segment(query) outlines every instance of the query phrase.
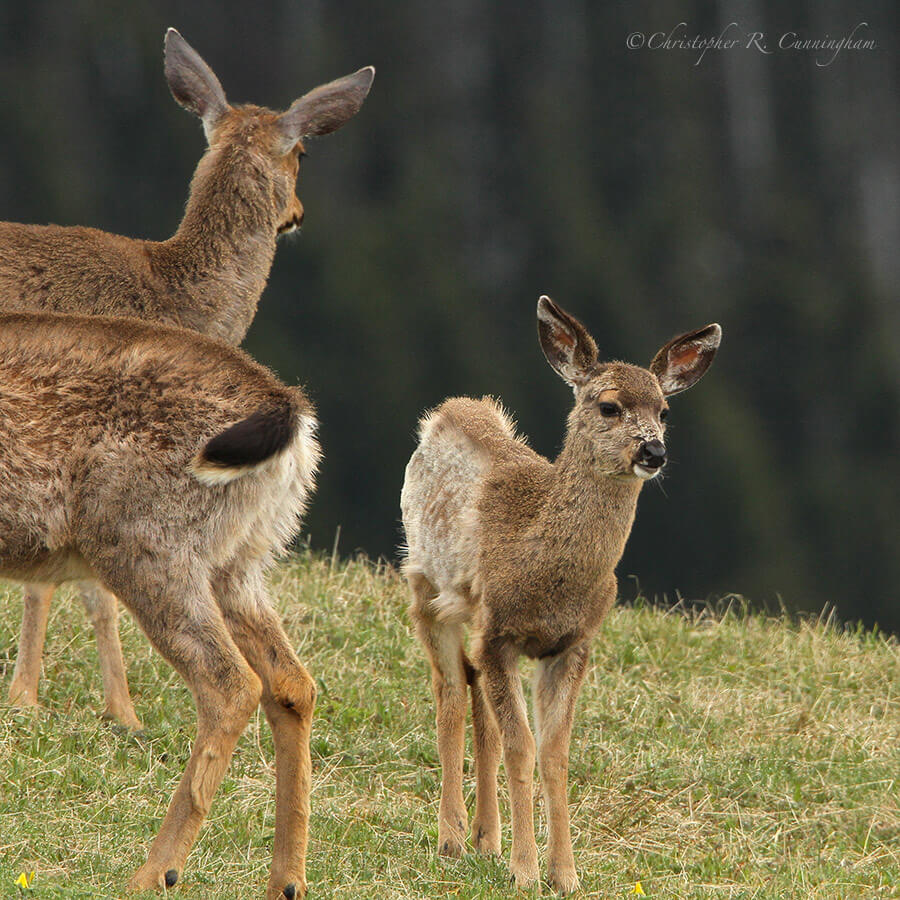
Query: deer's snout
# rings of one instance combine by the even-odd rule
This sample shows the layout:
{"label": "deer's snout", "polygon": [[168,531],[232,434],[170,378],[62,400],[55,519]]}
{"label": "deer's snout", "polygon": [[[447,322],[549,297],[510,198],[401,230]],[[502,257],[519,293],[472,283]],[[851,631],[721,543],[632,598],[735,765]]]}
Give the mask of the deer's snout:
{"label": "deer's snout", "polygon": [[666,461],[666,449],[663,443],[659,439],[649,441],[645,441],[639,446],[636,461],[641,465],[649,469],[657,469],[663,466]]}
{"label": "deer's snout", "polygon": [[304,207],[298,197],[294,194],[284,221],[278,226],[278,233],[283,234],[292,231],[301,227],[305,213]]}

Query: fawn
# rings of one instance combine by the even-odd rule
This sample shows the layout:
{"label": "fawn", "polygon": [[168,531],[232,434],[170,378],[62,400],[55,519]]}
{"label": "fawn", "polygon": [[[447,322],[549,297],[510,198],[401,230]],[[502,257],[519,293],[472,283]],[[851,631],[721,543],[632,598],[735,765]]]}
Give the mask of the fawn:
{"label": "fawn", "polygon": [[[339,128],[358,112],[372,84],[375,70],[370,67],[319,87],[299,99],[283,114],[253,105],[230,106],[214,72],[176,30],[170,28],[165,37],[165,75],[175,100],[201,118],[209,145],[194,174],[184,217],[175,235],[163,242],[136,240],[88,228],[0,223],[0,312],[19,310],[136,317],[164,324],[180,325],[239,345],[249,328],[272,264],[277,235],[301,225],[304,210],[295,192],[304,136],[327,134]],[[117,599],[97,585],[81,584],[81,595],[95,630],[103,680],[107,714],[131,728],[141,728],[130,698],[117,630]],[[26,584],[24,615],[16,665],[9,691],[10,701],[22,705],[37,705],[42,653],[54,583]]]}
{"label": "fawn", "polygon": [[156,648],[187,681],[196,702],[198,726],[192,754],[147,859],[131,881],[134,889],[170,887],[176,882],[248,717],[260,702],[273,731],[276,757],[276,824],[268,898],[303,896],[310,784],[309,734],[315,699],[315,682],[298,660],[268,597],[264,576],[267,565],[293,535],[311,489],[320,454],[313,407],[299,388],[288,388],[242,352],[205,336],[130,319],[23,313],[0,314],[0,483],[9,487],[0,493],[0,577],[32,581],[96,580],[124,601]]}
{"label": "fawn", "polygon": [[[532,781],[536,750],[549,827],[549,882],[562,893],[578,888],[566,800],[569,747],[575,702],[588,663],[590,640],[617,597],[616,569],[632,526],[642,483],[658,475],[667,458],[663,440],[668,397],[693,385],[711,364],[722,335],[716,323],[672,339],[655,356],[648,370],[620,362],[599,363],[596,344],[581,323],[544,296],[537,306],[539,340],[548,362],[575,392],[563,449],[552,463],[529,448],[503,409],[491,399],[450,398],[420,420],[418,445],[407,467],[400,501],[408,551],[405,569],[413,597],[410,611],[431,663],[442,786],[439,819],[439,853],[461,855],[468,823],[462,785],[467,683],[471,689],[476,785],[472,838],[475,849],[494,855],[501,851],[496,779],[501,749],[509,783],[512,822],[511,871],[519,888],[538,884],[539,872],[533,825]],[[517,663],[521,654],[536,660],[533,695],[536,743],[530,731]],[[472,628],[471,662],[463,646],[465,625]]]}

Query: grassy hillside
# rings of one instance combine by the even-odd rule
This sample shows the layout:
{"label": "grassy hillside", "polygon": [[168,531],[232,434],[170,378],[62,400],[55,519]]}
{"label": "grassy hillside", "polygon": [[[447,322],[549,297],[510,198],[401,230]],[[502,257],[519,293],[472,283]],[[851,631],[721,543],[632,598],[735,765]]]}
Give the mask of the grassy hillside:
{"label": "grassy hillside", "polygon": [[[650,898],[900,898],[900,647],[872,633],[848,633],[823,622],[794,623],[738,613],[690,615],[647,608],[616,608],[595,644],[593,662],[579,704],[573,741],[570,795],[576,856],[586,897],[627,897],[638,880]],[[273,587],[298,652],[319,682],[319,700],[313,738],[314,787],[309,872],[314,898],[512,897],[505,865],[473,856],[447,863],[435,857],[439,779],[427,666],[406,622],[406,588],[396,574],[359,561],[333,566],[325,559],[304,556],[289,561],[274,577]],[[133,737],[100,720],[101,694],[95,648],[81,606],[65,598],[55,605],[50,624],[40,711],[0,708],[0,897],[16,897],[15,879],[22,870],[36,870],[33,897],[117,898],[142,858],[187,758],[194,722],[191,700],[181,680],[155,654],[126,614],[121,627],[133,694],[147,734]],[[175,896],[257,898],[265,885],[274,815],[273,752],[265,721],[255,717],[242,740]],[[19,589],[0,587],[0,665],[3,697],[10,680],[21,612]],[[509,847],[507,804],[502,796],[505,854]],[[539,808],[539,846],[545,846],[543,818]]]}

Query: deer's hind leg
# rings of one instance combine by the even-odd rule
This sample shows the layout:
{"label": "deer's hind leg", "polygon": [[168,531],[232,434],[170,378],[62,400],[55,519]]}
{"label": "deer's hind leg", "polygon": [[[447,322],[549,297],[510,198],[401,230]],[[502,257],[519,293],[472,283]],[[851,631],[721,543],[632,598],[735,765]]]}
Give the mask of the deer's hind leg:
{"label": "deer's hind leg", "polygon": [[118,603],[115,596],[95,582],[85,581],[78,584],[81,599],[91,621],[95,635],[102,677],[106,708],[104,712],[104,717],[117,720],[124,726],[133,730],[140,730],[142,725],[134,709],[129,691],[118,629]]}
{"label": "deer's hind leg", "polygon": [[[154,646],[181,674],[193,694],[197,710],[197,732],[190,758],[146,860],[129,884],[133,891],[169,887],[176,883],[229,762],[236,743],[261,696],[261,682],[235,644],[222,617],[200,563],[163,567],[154,575],[141,578],[135,574],[111,573],[114,577],[104,580],[130,609]],[[197,577],[176,577],[176,571],[197,573]]]}
{"label": "deer's hind leg", "polygon": [[442,769],[442,784],[439,818],[438,852],[446,856],[459,856],[463,854],[467,827],[467,815],[462,788],[467,700],[467,676],[464,664],[463,625],[457,621],[442,622],[434,614],[434,602],[438,595],[429,581],[420,574],[410,574],[409,581],[413,596],[410,612],[416,624],[418,636],[429,656],[432,670],[432,687],[436,705],[436,725],[439,757]]}
{"label": "deer's hind leg", "polygon": [[465,656],[464,663],[471,692],[475,775],[476,779],[476,805],[471,827],[473,845],[479,852],[490,855],[499,855],[501,847],[497,781],[497,775],[501,754],[500,732],[484,693],[481,674]]}
{"label": "deer's hind leg", "polygon": [[316,692],[315,682],[297,657],[271,604],[260,573],[243,574],[231,572],[219,575],[214,581],[214,589],[227,624],[236,643],[262,682],[262,705],[273,733],[276,757],[276,814],[273,856],[267,892],[267,899],[303,897],[307,889],[305,866],[310,810],[311,764],[309,744]]}
{"label": "deer's hind leg", "polygon": [[18,651],[13,676],[8,693],[10,704],[20,706],[38,706],[38,687],[41,671],[41,664],[51,600],[56,587],[56,584],[44,584],[30,583],[25,585],[23,614]]}

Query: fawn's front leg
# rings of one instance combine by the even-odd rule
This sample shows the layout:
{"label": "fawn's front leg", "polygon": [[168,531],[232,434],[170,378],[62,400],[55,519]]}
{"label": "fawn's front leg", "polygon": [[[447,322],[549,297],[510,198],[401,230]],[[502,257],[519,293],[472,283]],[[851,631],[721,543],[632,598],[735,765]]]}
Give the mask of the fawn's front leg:
{"label": "fawn's front leg", "polygon": [[480,645],[476,663],[480,668],[484,682],[484,689],[499,728],[510,795],[512,827],[512,839],[510,869],[518,888],[539,887],[539,871],[533,819],[533,797],[532,790],[535,756],[535,742],[528,725],[526,708],[517,663],[517,652],[501,642],[488,642]]}
{"label": "fawn's front leg", "polygon": [[536,729],[538,737],[538,761],[549,831],[548,857],[549,883],[561,893],[568,893],[577,889],[579,883],[572,852],[567,797],[567,785],[569,750],[575,702],[586,670],[589,651],[588,644],[582,644],[556,656],[538,661],[534,679],[534,706]]}

